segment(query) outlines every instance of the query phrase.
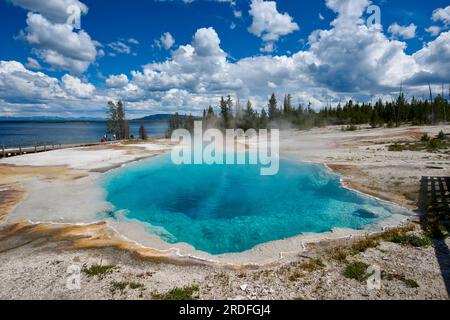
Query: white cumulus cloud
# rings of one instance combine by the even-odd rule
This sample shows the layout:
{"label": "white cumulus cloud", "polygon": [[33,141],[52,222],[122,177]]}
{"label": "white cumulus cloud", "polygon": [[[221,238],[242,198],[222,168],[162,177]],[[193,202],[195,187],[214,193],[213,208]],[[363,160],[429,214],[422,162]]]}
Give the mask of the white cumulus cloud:
{"label": "white cumulus cloud", "polygon": [[171,34],[170,32],[166,32],[162,35],[161,35],[160,39],[159,39],[155,41],[158,47],[162,47],[167,50],[168,50],[173,47],[175,43],[175,39],[174,38]]}
{"label": "white cumulus cloud", "polygon": [[432,17],[433,21],[441,21],[447,25],[447,26],[450,25],[450,6],[445,7],[447,8],[439,8],[433,11]]}
{"label": "white cumulus cloud", "polygon": [[390,25],[388,29],[388,32],[395,36],[401,37],[405,39],[412,39],[416,37],[416,33],[417,27],[415,24],[411,23],[410,25],[406,26],[402,26],[397,23],[393,23],[395,24]]}
{"label": "white cumulus cloud", "polygon": [[253,20],[252,25],[248,28],[249,32],[259,37],[261,37],[264,42],[273,42],[278,41],[280,37],[285,36],[295,31],[299,30],[298,24],[294,22],[292,17],[287,13],[280,13],[277,9],[276,1],[252,0],[250,5],[250,9],[249,13]]}
{"label": "white cumulus cloud", "polygon": [[128,78],[125,74],[121,74],[119,75],[111,75],[106,81],[107,86],[110,88],[121,88],[125,87],[128,83],[129,82]]}

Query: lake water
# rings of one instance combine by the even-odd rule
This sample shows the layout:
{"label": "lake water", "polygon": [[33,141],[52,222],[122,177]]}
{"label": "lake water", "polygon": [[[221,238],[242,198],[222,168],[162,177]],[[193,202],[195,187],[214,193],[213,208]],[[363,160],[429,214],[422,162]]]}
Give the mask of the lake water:
{"label": "lake water", "polygon": [[170,161],[170,154],[134,164],[108,174],[104,181],[104,186],[107,192],[107,199],[117,211],[111,215],[117,219],[136,220],[145,224],[149,233],[156,234],[169,243],[186,242],[200,250],[213,254],[234,253],[246,251],[261,243],[288,238],[307,232],[323,233],[335,228],[372,229],[379,222],[395,213],[409,215],[407,211],[399,207],[351,191],[342,187],[338,176],[330,173],[324,166],[281,160],[279,174],[275,176],[261,176],[259,166],[192,165],[176,166]]}
{"label": "lake water", "polygon": [[[106,122],[0,122],[0,146],[5,144],[5,147],[22,147],[47,144],[47,145],[56,144],[71,144],[89,142],[98,142],[106,131]],[[166,122],[147,122],[142,124],[146,127],[149,136],[155,136],[164,134],[169,126]],[[137,138],[141,123],[135,122],[130,123],[131,133]]]}

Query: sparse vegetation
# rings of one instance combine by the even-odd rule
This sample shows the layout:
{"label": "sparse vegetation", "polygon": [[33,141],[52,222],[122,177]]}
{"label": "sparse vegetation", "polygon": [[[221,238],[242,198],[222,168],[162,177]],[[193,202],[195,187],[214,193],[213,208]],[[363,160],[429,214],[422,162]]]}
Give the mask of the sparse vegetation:
{"label": "sparse vegetation", "polygon": [[414,280],[406,278],[404,275],[394,274],[388,273],[384,271],[382,271],[381,275],[382,279],[389,281],[397,280],[403,282],[407,287],[412,288],[418,288],[420,287],[418,283]]}
{"label": "sparse vegetation", "polygon": [[388,149],[391,152],[401,152],[405,150],[405,146],[401,145],[397,143],[394,144],[389,146]]}
{"label": "sparse vegetation", "polygon": [[427,247],[433,245],[433,243],[431,239],[426,236],[411,235],[405,234],[395,234],[387,238],[384,240],[402,245],[407,245],[415,247]]}
{"label": "sparse vegetation", "polygon": [[442,131],[434,138],[429,137],[427,133],[421,137],[419,141],[415,142],[408,142],[410,141],[402,142],[397,142],[389,146],[388,150],[392,152],[413,151],[423,151],[434,152],[447,149],[449,145],[446,137],[443,131]]}
{"label": "sparse vegetation", "polygon": [[295,272],[290,275],[289,274],[288,280],[292,282],[296,282],[297,281],[305,276],[303,272]]}
{"label": "sparse vegetation", "polygon": [[300,264],[299,267],[304,270],[310,272],[325,268],[326,266],[321,259],[314,258],[307,262]]}
{"label": "sparse vegetation", "polygon": [[345,127],[342,127],[342,131],[357,131],[358,129],[358,127],[354,125],[349,125]]}
{"label": "sparse vegetation", "polygon": [[111,283],[111,287],[110,289],[112,294],[114,295],[118,291],[121,293],[119,294],[123,294],[126,289],[128,285],[128,283],[126,282],[118,282],[114,281],[112,282]]}
{"label": "sparse vegetation", "polygon": [[318,258],[310,258],[309,261],[305,262],[301,262],[293,263],[288,267],[285,270],[291,273],[289,275],[288,277],[289,281],[295,282],[299,279],[304,277],[305,276],[305,272],[313,272],[322,269],[326,267],[325,263],[320,259]]}
{"label": "sparse vegetation", "polygon": [[342,247],[338,247],[330,250],[328,252],[331,258],[339,263],[345,263],[347,262],[347,258],[349,254],[349,252],[347,249],[347,248]]}
{"label": "sparse vegetation", "polygon": [[95,264],[88,267],[85,265],[83,266],[82,271],[85,274],[90,277],[96,277],[100,279],[102,279],[107,275],[114,272],[117,268],[116,266],[112,265],[107,265]]}
{"label": "sparse vegetation", "polygon": [[379,246],[379,240],[376,239],[371,237],[367,237],[367,238],[357,241],[356,243],[352,245],[351,249],[351,253],[354,255],[364,252],[368,249],[371,248],[377,248],[375,247]]}
{"label": "sparse vegetation", "polygon": [[112,281],[111,284],[110,290],[113,295],[114,295],[118,292],[122,295],[124,294],[126,289],[128,288],[134,290],[140,290],[140,295],[142,298],[143,293],[146,289],[144,285],[140,283],[136,282],[120,281]]}
{"label": "sparse vegetation", "polygon": [[430,152],[438,151],[439,150],[443,149],[447,149],[448,146],[446,141],[444,139],[434,138],[429,141],[426,147],[426,149]]}
{"label": "sparse vegetation", "polygon": [[153,297],[154,300],[173,300],[177,301],[190,300],[194,300],[194,296],[193,298],[194,293],[199,291],[199,287],[197,285],[193,285],[191,286],[180,288],[175,288],[165,294],[154,294]]}
{"label": "sparse vegetation", "polygon": [[351,245],[336,247],[326,251],[329,257],[339,263],[348,263],[348,256],[355,256],[369,249],[378,247],[381,241],[393,242],[405,246],[407,245],[417,247],[425,247],[433,244],[432,240],[427,236],[412,235],[407,233],[414,231],[415,227],[413,225],[404,227],[394,228],[387,230],[382,233],[368,236],[358,240]]}
{"label": "sparse vegetation", "polygon": [[430,138],[428,134],[424,134],[421,138],[420,141],[426,143],[430,141]]}
{"label": "sparse vegetation", "polygon": [[358,280],[356,281],[364,282],[368,277],[367,269],[369,268],[369,265],[363,262],[360,262],[356,261],[358,262],[353,262],[347,265],[343,272],[343,274],[346,278],[353,279]]}

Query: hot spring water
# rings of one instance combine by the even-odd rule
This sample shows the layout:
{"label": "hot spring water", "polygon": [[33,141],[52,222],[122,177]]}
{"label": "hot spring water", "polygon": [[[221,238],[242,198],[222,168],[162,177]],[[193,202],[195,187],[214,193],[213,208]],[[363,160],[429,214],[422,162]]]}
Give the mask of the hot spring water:
{"label": "hot spring water", "polygon": [[146,224],[148,232],[155,233],[168,243],[186,242],[199,250],[214,254],[243,252],[259,244],[291,237],[307,232],[321,233],[337,228],[368,229],[395,213],[408,214],[402,208],[361,195],[342,187],[339,178],[320,165],[281,160],[279,174],[274,176],[261,176],[259,166],[249,165],[228,166],[224,165],[190,165],[177,166],[172,163],[169,155],[165,155],[133,164],[108,174],[104,182],[107,193],[107,199],[115,208],[117,218],[122,216],[117,212],[125,212],[126,219],[136,220]]}

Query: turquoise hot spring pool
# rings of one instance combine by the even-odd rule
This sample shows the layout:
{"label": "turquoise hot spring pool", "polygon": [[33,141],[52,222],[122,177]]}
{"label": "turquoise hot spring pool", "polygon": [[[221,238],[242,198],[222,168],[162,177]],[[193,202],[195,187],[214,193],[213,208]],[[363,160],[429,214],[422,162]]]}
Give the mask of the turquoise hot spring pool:
{"label": "turquoise hot spring pool", "polygon": [[115,210],[108,215],[112,218],[132,220],[144,223],[149,233],[154,233],[169,243],[188,243],[197,249],[214,255],[243,252],[263,243],[288,238],[309,232],[320,233],[329,231],[335,228],[370,229],[394,214],[408,215],[409,212],[397,206],[368,197],[342,187],[339,176],[333,174],[322,165],[304,163],[280,159],[280,172],[274,176],[260,176],[260,166],[248,165],[188,165],[176,166],[171,161],[170,155],[165,155],[132,164],[108,174],[103,181],[107,199]]}

